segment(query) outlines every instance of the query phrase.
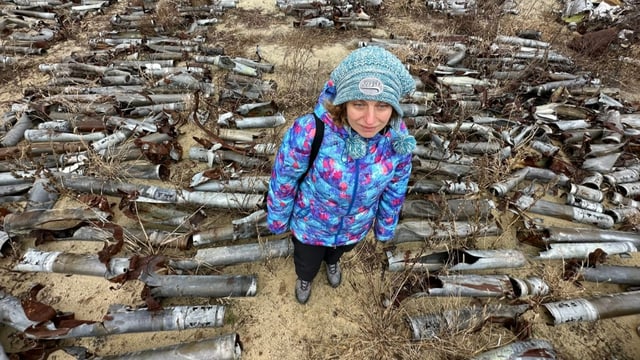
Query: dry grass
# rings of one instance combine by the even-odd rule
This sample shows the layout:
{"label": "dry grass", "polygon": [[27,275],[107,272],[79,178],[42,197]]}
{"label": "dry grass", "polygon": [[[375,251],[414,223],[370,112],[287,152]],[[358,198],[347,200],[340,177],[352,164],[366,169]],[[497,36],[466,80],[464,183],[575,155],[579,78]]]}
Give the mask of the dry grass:
{"label": "dry grass", "polygon": [[283,107],[290,109],[294,112],[304,108],[308,109],[312,107],[328,75],[328,70],[322,67],[321,63],[314,60],[314,50],[317,44],[307,41],[305,36],[298,36],[285,44],[286,47],[285,54],[280,70],[282,77],[279,83],[278,91],[276,97]]}
{"label": "dry grass", "polygon": [[[407,314],[423,314],[463,308],[472,304],[487,303],[472,299],[454,298],[424,298],[407,300],[398,308],[383,306],[383,298],[394,299],[397,294],[390,293],[418,275],[409,272],[395,273],[384,272],[385,262],[378,245],[367,239],[345,262],[346,268],[360,275],[363,282],[342,284],[354,288],[359,312],[341,315],[360,327],[356,336],[346,339],[311,339],[307,348],[309,359],[467,359],[480,352],[515,339],[518,333],[498,324],[487,324],[481,333],[472,329],[456,333],[448,333],[430,341],[412,342],[406,323]],[[219,27],[206,34],[210,44],[225,44],[225,53],[239,56],[247,45],[276,42],[284,47],[285,56],[278,66],[278,88],[273,97],[286,113],[299,114],[310,110],[331,69],[315,59],[317,49],[342,38],[344,33],[302,29],[291,36],[276,32],[265,32],[264,37],[242,34]],[[386,1],[384,9],[366,9],[369,13],[378,17],[381,25],[391,30],[396,36],[431,42],[427,49],[393,49],[404,62],[411,63],[414,74],[431,69],[442,62],[443,56],[426,30],[414,23],[436,24],[442,34],[480,35],[487,44],[498,34],[512,34],[523,26],[499,16],[500,0],[483,1],[477,18],[461,17],[450,18],[425,10],[424,1],[410,0]],[[581,297],[588,291],[571,280],[563,280],[562,268],[553,263],[538,262],[526,270],[527,274],[541,276],[553,291],[546,297],[528,299],[536,311],[544,301]],[[631,64],[621,65],[612,60],[622,53],[613,49],[602,58],[577,60],[577,65],[603,75],[622,86],[633,88],[636,69]],[[480,157],[475,180],[482,190],[502,179],[522,165],[527,154],[523,151],[504,161],[493,155]],[[447,247],[496,248],[511,238],[523,219],[515,214],[497,214],[504,233],[495,239],[454,238],[447,241]],[[114,181],[127,181],[127,163],[120,160],[118,154],[107,159],[90,152],[88,174]],[[141,236],[130,232],[124,235],[128,251],[148,255],[173,252],[168,246],[153,242],[147,235]],[[156,9],[158,24],[168,29],[176,29],[182,26],[176,10],[179,3],[174,0],[160,0]],[[184,161],[174,165],[170,182],[174,186],[181,188],[188,184],[190,177],[202,164]],[[266,26],[271,19],[254,11],[236,11],[230,19]],[[465,119],[473,114],[473,110],[450,104],[441,104],[446,117],[441,120]],[[15,71],[28,71],[28,66],[16,65],[9,71],[0,72],[0,83],[18,82],[21,76],[9,75]],[[208,224],[227,223],[235,214],[211,210]],[[203,100],[199,108],[209,110],[210,123],[223,109],[212,100]],[[547,39],[562,50],[568,37],[564,32],[544,34]],[[516,90],[517,84],[507,82],[497,93],[507,94]],[[263,140],[276,143],[280,137],[275,131]],[[469,139],[464,134],[454,134],[455,140],[461,143]],[[546,24],[542,22],[526,24],[534,28],[544,28]],[[515,109],[512,114],[502,114],[509,118],[518,118],[520,112]],[[269,272],[274,266],[268,258],[263,264]],[[535,311],[528,314],[524,320],[534,322]],[[144,223],[140,222],[131,226],[147,231]],[[182,235],[175,231],[166,241],[170,241]],[[223,73],[214,74],[214,81],[221,82]],[[348,36],[357,37],[368,33],[351,32]],[[193,1],[192,5],[204,5],[205,1]],[[396,21],[405,16],[413,21]],[[260,173],[267,173],[269,169],[259,169]],[[555,15],[550,11],[548,15],[551,20]],[[259,237],[258,242],[265,242],[265,238]]]}

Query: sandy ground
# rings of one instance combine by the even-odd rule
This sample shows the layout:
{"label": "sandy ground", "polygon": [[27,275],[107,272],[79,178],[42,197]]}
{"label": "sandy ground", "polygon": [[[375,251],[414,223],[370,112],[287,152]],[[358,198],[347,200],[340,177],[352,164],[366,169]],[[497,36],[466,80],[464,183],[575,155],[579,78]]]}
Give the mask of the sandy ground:
{"label": "sandy ground", "polygon": [[[322,270],[315,282],[310,302],[305,306],[298,305],[293,295],[294,274],[292,258],[275,258],[260,262],[226,267],[220,271],[225,274],[258,274],[258,291],[255,297],[223,299],[166,299],[162,305],[185,304],[197,305],[222,304],[226,306],[226,324],[219,328],[117,335],[105,337],[64,340],[61,345],[83,346],[99,356],[114,355],[237,332],[243,342],[243,359],[385,359],[390,358],[419,359],[464,359],[516,339],[514,334],[499,324],[487,324],[479,331],[459,334],[422,342],[413,342],[404,319],[406,315],[425,313],[472,304],[477,300],[422,298],[408,301],[399,309],[386,309],[380,306],[380,297],[397,275],[384,273],[381,264],[383,248],[369,237],[366,242],[343,260],[344,284],[335,290],[329,286]],[[140,294],[143,285],[135,280],[119,285],[100,278],[76,275],[20,273],[11,271],[15,258],[0,259],[0,285],[13,295],[21,296],[35,283],[45,284],[38,299],[62,312],[74,312],[77,319],[100,321],[111,304],[122,304],[134,307],[142,305]],[[532,308],[522,316],[530,325],[531,336],[551,341],[562,359],[640,359],[640,343],[636,329],[640,324],[640,317],[636,315],[590,322],[551,326],[545,323],[538,299],[530,299]],[[532,262],[526,268],[511,272],[511,275],[540,275],[554,284],[552,296],[557,300],[568,293],[575,297],[611,293],[622,290],[618,286],[585,283],[583,289],[559,280],[561,262]],[[238,8],[255,11],[272,18],[270,25],[260,25],[250,30],[239,23],[236,30],[249,37],[253,33],[298,31],[291,26],[292,19],[282,15],[273,2],[265,0],[240,0]],[[327,72],[353,47],[353,39],[347,31],[342,43],[315,49],[313,54],[319,68]],[[476,246],[480,248],[517,248],[533,255],[533,248],[517,243],[515,227],[508,227],[500,237],[479,239]],[[6,104],[20,99],[20,88],[42,85],[48,78],[34,71],[33,76],[7,85],[6,90],[0,90],[0,100]],[[45,251],[66,251],[76,253],[95,253],[103,247],[101,242],[58,242],[39,245],[38,249]],[[550,0],[520,4],[520,17],[543,23],[549,8],[558,5]],[[274,42],[260,45],[265,58],[279,66],[291,50]],[[25,343],[7,327],[0,326],[0,342],[8,353],[20,349]],[[74,49],[81,49],[83,44],[65,42],[51,50],[44,61],[56,61]],[[193,126],[182,127],[185,148],[194,143],[191,137],[200,131]],[[612,262],[638,266],[640,258],[634,254],[626,258],[611,258]],[[227,224],[233,216],[222,215],[215,209],[206,209],[221,224]],[[18,253],[34,246],[34,239],[24,238],[17,244]],[[55,207],[61,208],[75,206],[73,199],[62,198]],[[115,221],[124,227],[136,225],[118,213]],[[74,359],[61,351],[56,351],[48,359]],[[510,213],[496,213],[506,225],[512,220]],[[247,44],[243,56],[251,56],[256,44]],[[388,34],[385,28],[371,31],[376,36]],[[546,219],[547,223],[556,223],[555,219]],[[555,29],[560,24],[548,24]],[[286,114],[291,119],[297,114]]]}

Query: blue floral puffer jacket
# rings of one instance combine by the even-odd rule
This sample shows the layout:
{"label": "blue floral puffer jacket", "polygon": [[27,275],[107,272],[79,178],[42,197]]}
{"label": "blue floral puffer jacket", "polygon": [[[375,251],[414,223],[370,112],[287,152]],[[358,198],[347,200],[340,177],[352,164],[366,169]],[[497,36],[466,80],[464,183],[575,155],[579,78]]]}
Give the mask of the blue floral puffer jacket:
{"label": "blue floral puffer jacket", "polygon": [[[326,99],[331,101],[336,93],[330,80],[325,86],[314,109],[315,114],[325,123],[324,136],[319,151],[312,167],[297,190],[298,180],[307,169],[313,140],[315,135],[315,120],[313,114],[307,114],[297,118],[285,135],[278,151],[272,171],[267,201],[268,214],[267,220],[270,231],[277,234],[290,230],[295,237],[306,245],[337,246],[352,244],[361,241],[373,226],[375,238],[384,242],[393,238],[401,207],[404,201],[411,171],[411,154],[401,155],[394,153],[391,141],[391,130],[368,139],[368,152],[364,157],[356,160],[350,157],[345,150],[345,140],[349,137],[346,129],[335,125],[323,105]],[[401,135],[408,132],[403,122],[399,130]]]}

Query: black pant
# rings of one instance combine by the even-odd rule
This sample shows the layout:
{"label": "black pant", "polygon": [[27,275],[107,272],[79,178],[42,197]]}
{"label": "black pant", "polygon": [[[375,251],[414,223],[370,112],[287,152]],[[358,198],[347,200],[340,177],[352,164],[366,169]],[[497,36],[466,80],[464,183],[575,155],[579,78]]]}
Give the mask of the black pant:
{"label": "black pant", "polygon": [[356,243],[348,245],[333,247],[329,247],[313,245],[308,245],[301,242],[294,237],[291,238],[294,245],[294,263],[297,276],[302,280],[308,281],[312,281],[319,271],[322,261],[328,264],[333,264],[337,263],[343,254],[353,249],[356,245]]}

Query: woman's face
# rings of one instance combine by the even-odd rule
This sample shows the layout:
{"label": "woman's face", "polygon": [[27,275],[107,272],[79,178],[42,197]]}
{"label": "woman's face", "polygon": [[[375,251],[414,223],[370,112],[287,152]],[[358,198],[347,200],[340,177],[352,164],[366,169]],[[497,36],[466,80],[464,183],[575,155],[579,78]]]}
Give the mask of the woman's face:
{"label": "woman's face", "polygon": [[386,126],[389,122],[393,112],[393,107],[386,103],[377,101],[363,100],[348,101],[346,105],[347,116],[347,120],[351,128],[364,138],[370,138],[374,136]]}

